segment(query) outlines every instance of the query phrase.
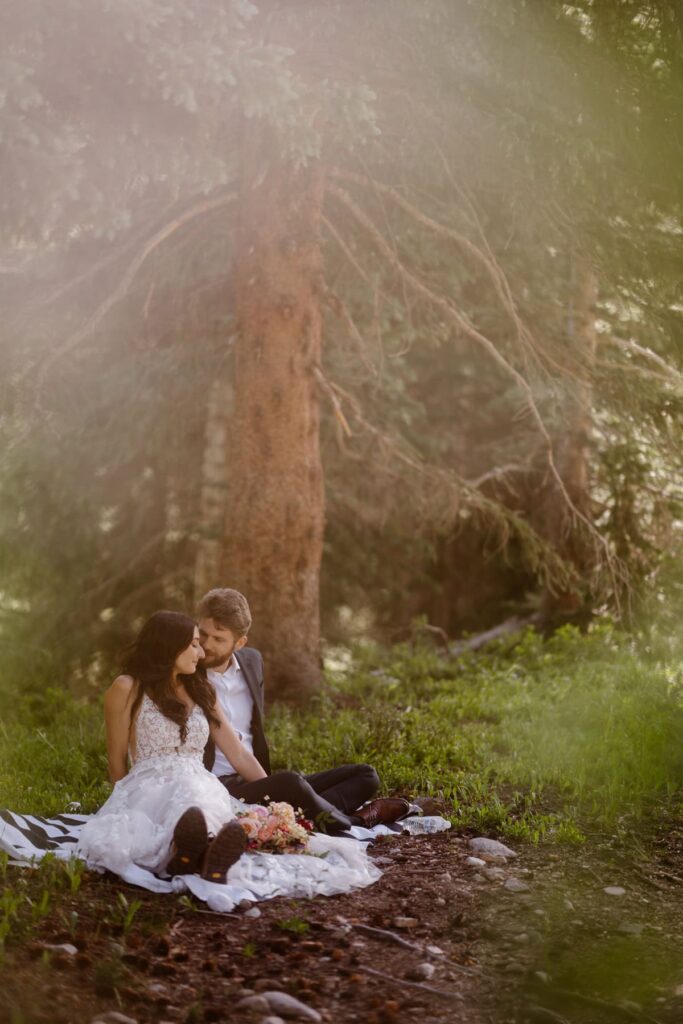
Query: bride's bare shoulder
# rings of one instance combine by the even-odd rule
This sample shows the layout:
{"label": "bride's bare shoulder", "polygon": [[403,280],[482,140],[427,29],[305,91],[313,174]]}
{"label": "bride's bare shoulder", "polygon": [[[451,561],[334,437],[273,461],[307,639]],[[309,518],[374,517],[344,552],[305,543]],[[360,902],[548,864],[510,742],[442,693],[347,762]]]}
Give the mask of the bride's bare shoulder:
{"label": "bride's bare shoulder", "polygon": [[135,696],[137,692],[137,683],[130,675],[118,675],[114,680],[108,689],[105,694],[105,703],[114,706],[123,706],[130,702]]}

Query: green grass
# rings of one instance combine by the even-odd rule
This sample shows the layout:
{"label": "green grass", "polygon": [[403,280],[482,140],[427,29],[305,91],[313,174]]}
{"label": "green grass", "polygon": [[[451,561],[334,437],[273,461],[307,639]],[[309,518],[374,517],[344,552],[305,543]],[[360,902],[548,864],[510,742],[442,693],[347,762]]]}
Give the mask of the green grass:
{"label": "green grass", "polygon": [[[531,632],[508,640],[484,654],[448,659],[428,648],[405,645],[386,650],[365,647],[355,652],[350,671],[329,672],[324,688],[305,710],[277,706],[269,712],[269,733],[276,766],[311,771],[347,762],[368,761],[378,769],[385,792],[443,796],[454,805],[453,819],[463,827],[533,840],[580,841],[586,829],[622,830],[659,811],[675,807],[683,773],[683,683],[680,661],[667,644],[639,642],[604,625],[583,636],[568,628],[546,643]],[[0,806],[46,814],[61,811],[74,800],[87,812],[98,806],[109,793],[100,706],[53,691],[17,706],[13,718],[0,727]]]}

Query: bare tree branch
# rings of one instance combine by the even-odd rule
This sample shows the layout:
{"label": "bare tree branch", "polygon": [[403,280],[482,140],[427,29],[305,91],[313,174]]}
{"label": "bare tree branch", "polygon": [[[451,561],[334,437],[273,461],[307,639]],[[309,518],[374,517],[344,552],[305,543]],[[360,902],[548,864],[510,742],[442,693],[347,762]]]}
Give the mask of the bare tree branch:
{"label": "bare tree branch", "polygon": [[542,439],[547,465],[562,498],[574,519],[582,523],[588,532],[597,548],[602,549],[606,566],[613,581],[615,597],[619,601],[619,588],[616,582],[627,583],[628,579],[625,568],[611,550],[607,539],[602,536],[588,517],[573,502],[555,462],[552,439],[539,410],[530,384],[515,366],[510,363],[491,340],[479,331],[448,297],[436,292],[406,267],[389,246],[376,225],[343,188],[329,184],[328,190],[352,215],[374,242],[376,248],[398,275],[429,303],[442,310],[458,329],[485,350],[489,355],[519,387]]}
{"label": "bare tree branch", "polygon": [[422,480],[431,497],[440,494],[444,496],[449,515],[443,515],[442,526],[456,521],[463,502],[469,510],[496,526],[500,537],[500,544],[503,548],[513,533],[519,537],[533,567],[552,591],[556,585],[568,586],[575,582],[575,571],[544,538],[539,535],[528,522],[512,510],[481,493],[472,483],[464,480],[451,470],[429,464],[402,439],[383,431],[367,420],[357,398],[327,378],[320,367],[315,367],[314,372],[319,384],[332,403],[335,415],[342,402],[346,402],[354,419],[364,433],[373,439],[376,453],[385,454],[410,469],[412,478]]}
{"label": "bare tree branch", "polygon": [[611,334],[601,335],[601,340],[611,344],[625,351],[651,361],[661,368],[667,376],[672,379],[680,386],[683,382],[683,373],[669,363],[656,353],[649,348],[640,345],[634,341],[620,338]]}
{"label": "bare tree branch", "polygon": [[[235,193],[229,193],[196,204],[155,233],[132,262],[116,288],[98,307],[89,319],[75,332],[53,351],[40,368],[37,375],[37,394],[40,395],[47,374],[58,361],[75,348],[96,329],[110,310],[123,298],[143,264],[154,251],[172,235],[194,218],[228,205],[235,199]],[[33,372],[33,368],[28,368],[19,378],[17,383],[21,384],[28,375]]]}

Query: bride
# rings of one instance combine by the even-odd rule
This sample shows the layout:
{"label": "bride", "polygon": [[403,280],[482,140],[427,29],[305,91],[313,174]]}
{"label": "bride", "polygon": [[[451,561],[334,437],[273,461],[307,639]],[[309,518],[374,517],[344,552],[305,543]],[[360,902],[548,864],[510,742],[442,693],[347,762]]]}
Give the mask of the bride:
{"label": "bride", "polygon": [[109,773],[114,789],[108,800],[82,830],[75,853],[92,865],[119,873],[129,864],[170,875],[199,873],[207,880],[225,882],[227,868],[237,861],[246,846],[246,833],[235,820],[235,803],[217,778],[203,767],[202,756],[209,734],[222,752],[246,780],[255,781],[267,775],[255,757],[244,748],[216,701],[212,686],[196,668],[203,654],[194,620],[177,612],[159,611],[144,624],[125,661],[123,674],[116,678],[104,697]]}

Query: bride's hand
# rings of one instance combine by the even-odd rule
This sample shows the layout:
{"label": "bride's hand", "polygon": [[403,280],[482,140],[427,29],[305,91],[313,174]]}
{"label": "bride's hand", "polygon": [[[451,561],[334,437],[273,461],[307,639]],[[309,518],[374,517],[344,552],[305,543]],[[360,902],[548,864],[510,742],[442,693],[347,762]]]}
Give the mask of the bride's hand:
{"label": "bride's hand", "polygon": [[215,716],[219,719],[220,725],[210,723],[211,735],[214,742],[237,772],[245,781],[250,782],[267,777],[267,774],[253,754],[247,751],[217,701],[214,710]]}

